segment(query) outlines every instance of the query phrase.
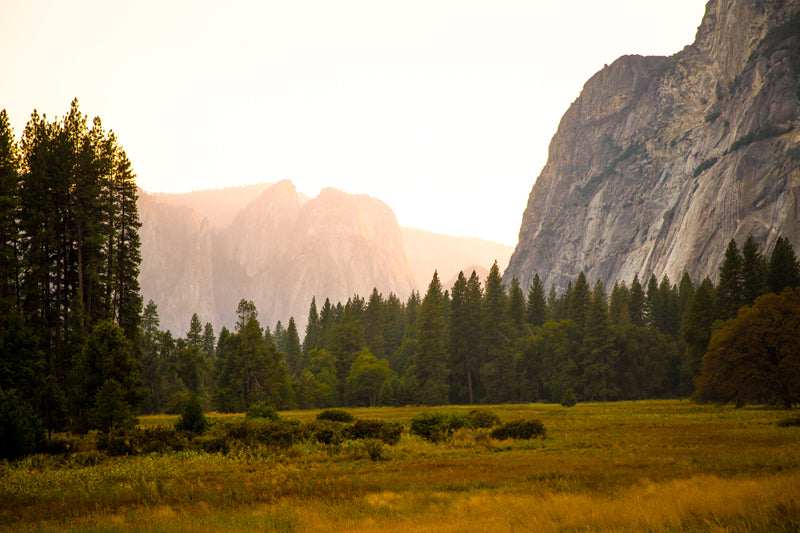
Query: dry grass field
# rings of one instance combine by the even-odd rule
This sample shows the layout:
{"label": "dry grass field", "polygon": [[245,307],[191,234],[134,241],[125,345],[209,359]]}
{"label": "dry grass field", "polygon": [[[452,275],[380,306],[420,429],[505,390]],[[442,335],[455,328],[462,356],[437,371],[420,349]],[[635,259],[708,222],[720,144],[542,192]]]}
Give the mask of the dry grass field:
{"label": "dry grass field", "polygon": [[[490,407],[501,419],[536,418],[545,423],[547,439],[527,441],[495,441],[486,430],[458,430],[448,442],[433,444],[405,431],[398,445],[384,447],[382,460],[372,462],[359,441],[339,445],[301,444],[282,450],[263,448],[236,449],[225,455],[190,452],[111,458],[87,450],[67,458],[36,456],[14,463],[0,464],[0,529],[19,531],[356,531],[360,533],[396,531],[462,532],[639,531],[800,531],[800,427],[779,427],[777,421],[797,414],[768,408],[700,406],[684,401],[647,401],[603,404],[579,404],[572,408],[534,404]],[[350,409],[355,417],[407,422],[425,408]],[[144,426],[175,423],[175,416],[142,417]],[[281,412],[282,417],[310,420],[315,411]]]}

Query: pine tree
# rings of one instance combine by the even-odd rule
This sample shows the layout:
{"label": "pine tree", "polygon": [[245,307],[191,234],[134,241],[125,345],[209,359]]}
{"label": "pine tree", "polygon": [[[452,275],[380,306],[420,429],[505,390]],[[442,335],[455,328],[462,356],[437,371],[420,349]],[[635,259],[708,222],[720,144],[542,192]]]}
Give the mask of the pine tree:
{"label": "pine tree", "polygon": [[492,403],[500,403],[516,397],[517,381],[513,366],[512,349],[513,324],[511,320],[509,309],[509,300],[501,279],[498,266],[495,261],[486,279],[482,309],[482,321],[481,325],[483,353],[483,364],[481,370],[481,377],[486,396],[486,400]]}
{"label": "pine tree", "polygon": [[742,281],[743,305],[752,305],[756,298],[768,292],[767,283],[767,263],[760,251],[758,245],[752,235],[749,235],[742,247]]}
{"label": "pine tree", "polygon": [[236,333],[241,333],[251,318],[257,320],[258,316],[258,312],[255,305],[251,300],[241,299],[238,304],[236,313],[237,315],[237,320],[235,326]]}
{"label": "pine tree", "polygon": [[609,305],[609,317],[612,323],[616,325],[627,325],[631,323],[630,312],[630,293],[624,281],[620,282],[615,282],[612,288]]}
{"label": "pine tree", "polygon": [[632,324],[639,327],[644,327],[646,324],[646,315],[645,311],[646,297],[644,291],[637,274],[635,274],[630,288],[629,313],[630,319]]}
{"label": "pine tree", "polygon": [[792,246],[788,239],[783,237],[778,237],[769,262],[767,273],[767,281],[770,291],[777,294],[781,293],[787,287],[792,288],[800,286],[800,268]]}
{"label": "pine tree", "polygon": [[687,349],[685,377],[686,389],[692,389],[695,378],[698,376],[702,359],[705,353],[712,334],[712,326],[719,316],[717,305],[716,291],[711,281],[706,277],[694,293],[687,318],[682,329],[682,333]]}
{"label": "pine tree", "polygon": [[719,282],[717,286],[717,294],[719,310],[721,319],[726,320],[735,317],[739,309],[744,303],[743,287],[742,264],[742,258],[737,247],[735,240],[731,239],[726,250],[724,259],[719,270]]}
{"label": "pine tree", "polygon": [[187,344],[200,348],[203,346],[203,339],[202,334],[203,332],[202,325],[197,313],[193,313],[192,318],[191,316],[189,330],[186,335]]}
{"label": "pine tree", "polygon": [[420,387],[421,403],[428,405],[441,405],[447,403],[449,390],[448,377],[448,355],[447,351],[448,337],[446,320],[443,311],[443,296],[438,274],[435,271],[419,310],[419,322],[417,328],[417,337],[418,343],[413,362],[417,381]]}
{"label": "pine tree", "polygon": [[569,298],[569,305],[567,313],[567,317],[575,322],[576,326],[581,330],[584,328],[586,315],[591,301],[591,292],[585,274],[581,271],[576,280]]}
{"label": "pine tree", "polygon": [[294,377],[299,377],[302,371],[303,366],[303,354],[298,332],[294,318],[290,317],[289,323],[284,337],[285,357],[288,369]]}
{"label": "pine tree", "polygon": [[527,321],[533,327],[538,327],[545,323],[547,319],[547,305],[544,291],[544,287],[537,273],[535,274],[528,292],[527,305]]}
{"label": "pine tree", "polygon": [[604,285],[598,280],[593,288],[591,302],[586,314],[582,348],[584,352],[584,398],[606,401],[618,397],[619,391],[615,383],[616,379],[614,372],[616,365],[617,353],[614,349]]}
{"label": "pine tree", "polygon": [[18,245],[20,236],[17,223],[19,194],[19,171],[18,164],[19,158],[15,141],[6,111],[2,110],[0,114],[0,336],[6,327],[12,308],[16,307],[18,300],[19,266]]}
{"label": "pine tree", "polygon": [[211,323],[207,322],[204,327],[202,343],[202,348],[207,359],[211,360],[215,357],[215,353],[216,339],[213,327]]}
{"label": "pine tree", "polygon": [[511,322],[513,329],[513,337],[516,338],[522,335],[524,331],[523,327],[526,323],[526,303],[524,294],[516,277],[513,277],[509,286],[509,310]]}
{"label": "pine tree", "polygon": [[319,347],[320,335],[320,320],[316,304],[315,297],[312,297],[312,301],[310,305],[308,318],[303,343],[303,352],[306,356],[312,350]]}
{"label": "pine tree", "polygon": [[365,309],[364,314],[363,321],[365,329],[366,345],[369,350],[375,357],[382,358],[385,356],[384,345],[384,325],[385,320],[384,313],[384,302],[381,294],[374,288]]}
{"label": "pine tree", "polygon": [[469,281],[460,271],[452,290],[449,349],[451,356],[450,368],[451,372],[450,398],[453,403],[473,403],[475,398],[476,378],[479,369],[480,329],[481,320],[480,297],[480,282],[474,271]]}

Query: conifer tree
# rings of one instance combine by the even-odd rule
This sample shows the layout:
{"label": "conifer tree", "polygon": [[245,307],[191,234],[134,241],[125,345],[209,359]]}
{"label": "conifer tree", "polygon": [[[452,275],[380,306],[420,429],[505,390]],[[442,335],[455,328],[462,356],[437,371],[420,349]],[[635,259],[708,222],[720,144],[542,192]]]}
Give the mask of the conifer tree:
{"label": "conifer tree", "polygon": [[615,384],[616,378],[614,374],[616,366],[617,353],[614,349],[608,312],[608,307],[604,285],[598,280],[593,288],[591,302],[586,314],[582,348],[584,352],[584,398],[605,401],[617,398],[619,391]]}
{"label": "conifer tree", "polygon": [[645,309],[646,299],[644,291],[637,274],[635,274],[630,288],[629,310],[629,314],[632,324],[636,326],[643,327],[646,325],[646,316]]}
{"label": "conifer tree", "polygon": [[720,318],[724,320],[727,320],[735,316],[739,309],[744,303],[743,287],[742,264],[742,258],[740,254],[735,240],[731,239],[725,252],[725,256],[719,270],[719,282],[717,286],[717,294]]}
{"label": "conifer tree", "polygon": [[320,321],[316,303],[315,297],[312,297],[303,343],[303,352],[306,356],[313,349],[317,348],[319,346],[320,336]]}
{"label": "conifer tree", "polygon": [[528,292],[527,305],[527,321],[533,327],[540,326],[546,322],[547,318],[547,305],[544,291],[544,287],[538,274],[535,274]]}
{"label": "conifer tree", "polygon": [[513,329],[513,337],[516,338],[522,335],[524,331],[523,327],[526,323],[526,306],[525,297],[523,292],[516,277],[512,277],[509,287],[509,310],[511,322]]}
{"label": "conifer tree", "polygon": [[19,173],[17,148],[6,111],[2,110],[0,114],[0,337],[7,325],[7,321],[12,309],[17,305],[18,297],[19,269],[18,243],[20,237],[17,223],[19,194]]}
{"label": "conifer tree", "polygon": [[631,323],[630,312],[630,293],[624,281],[620,282],[615,282],[612,288],[609,304],[609,317],[612,323],[616,325],[627,325]]}
{"label": "conifer tree", "polygon": [[716,290],[709,279],[705,278],[694,293],[687,318],[682,329],[682,334],[687,348],[686,371],[685,369],[687,389],[693,389],[694,379],[698,376],[702,359],[705,353],[712,334],[712,326],[719,316],[717,306]]}
{"label": "conifer tree", "polygon": [[781,293],[787,287],[792,288],[800,286],[800,266],[796,257],[792,246],[788,239],[783,237],[778,237],[769,262],[767,274],[767,281],[770,291],[777,294]]}
{"label": "conifer tree", "polygon": [[767,293],[767,263],[760,251],[758,246],[751,233],[748,237],[742,247],[742,281],[743,305],[751,305],[757,297]]}
{"label": "conifer tree", "polygon": [[483,363],[481,371],[481,376],[486,396],[486,400],[492,403],[499,403],[516,397],[517,380],[514,371],[511,349],[512,349],[513,326],[509,310],[509,300],[504,288],[496,260],[486,278],[482,309],[482,322],[481,326],[483,350]]}
{"label": "conifer tree", "polygon": [[567,317],[575,322],[577,327],[581,330],[584,328],[586,315],[588,310],[591,298],[591,292],[585,275],[582,270],[578,276],[570,294]]}
{"label": "conifer tree", "polygon": [[443,313],[443,295],[438,273],[434,272],[431,282],[420,306],[417,330],[417,348],[414,358],[414,369],[421,396],[421,403],[428,405],[441,405],[447,403],[449,388],[448,379],[447,326],[445,317]]}
{"label": "conifer tree", "polygon": [[284,336],[285,356],[288,369],[294,377],[299,377],[301,373],[303,365],[303,355],[296,324],[293,317],[290,317],[289,323],[286,332]]}
{"label": "conifer tree", "polygon": [[450,399],[456,403],[473,403],[475,395],[476,377],[479,367],[481,310],[480,305],[480,283],[474,270],[469,282],[461,271],[452,289],[450,339],[449,346],[451,358],[450,366],[451,372]]}

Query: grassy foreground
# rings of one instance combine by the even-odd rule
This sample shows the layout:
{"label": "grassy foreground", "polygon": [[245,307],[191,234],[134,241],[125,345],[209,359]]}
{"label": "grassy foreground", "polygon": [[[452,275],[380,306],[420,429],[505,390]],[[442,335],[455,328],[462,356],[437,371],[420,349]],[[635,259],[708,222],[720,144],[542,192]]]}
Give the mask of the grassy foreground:
{"label": "grassy foreground", "polygon": [[[36,456],[11,464],[0,464],[0,529],[19,531],[356,531],[360,533],[395,531],[721,531],[800,531],[800,427],[779,427],[776,422],[795,413],[770,409],[700,406],[675,400],[579,405],[569,409],[556,405],[523,405],[491,407],[503,419],[538,418],[549,432],[545,441],[494,441],[485,430],[460,430],[446,443],[432,444],[406,432],[397,446],[385,446],[382,461],[371,461],[360,443],[296,445],[289,450],[239,449],[227,455],[187,452],[116,458],[79,453],[69,458]],[[354,416],[407,422],[424,408],[351,409]],[[142,426],[174,423],[175,417],[143,417]],[[315,417],[316,411],[281,412],[284,417],[305,420]]]}

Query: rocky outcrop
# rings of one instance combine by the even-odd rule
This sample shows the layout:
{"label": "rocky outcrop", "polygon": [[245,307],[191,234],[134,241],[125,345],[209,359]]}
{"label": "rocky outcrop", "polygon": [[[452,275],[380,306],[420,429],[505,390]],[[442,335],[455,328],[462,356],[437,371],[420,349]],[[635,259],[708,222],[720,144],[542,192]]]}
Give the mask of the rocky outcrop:
{"label": "rocky outcrop", "polygon": [[668,275],[675,282],[685,270],[695,279],[716,278],[727,242],[733,237],[740,243],[751,233],[768,253],[779,235],[787,236],[797,250],[800,244],[800,0],[710,0],[694,43],[671,57],[624,56],[594,75],[563,117],[550,145],[547,163],[535,183],[524,214],[518,243],[504,277],[516,276],[525,288],[537,272],[549,288],[549,284],[562,288],[583,269],[590,280],[601,279],[606,285],[618,280]]}

